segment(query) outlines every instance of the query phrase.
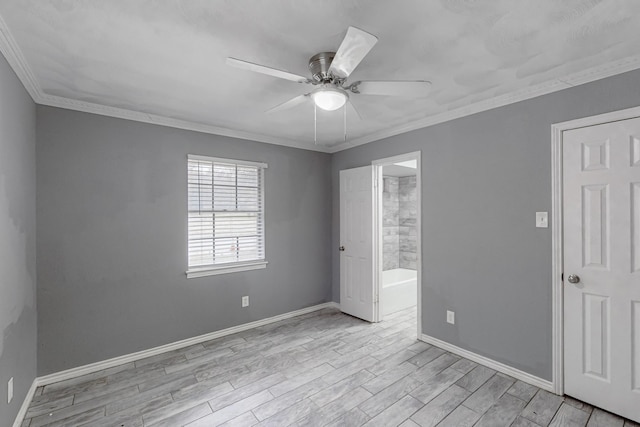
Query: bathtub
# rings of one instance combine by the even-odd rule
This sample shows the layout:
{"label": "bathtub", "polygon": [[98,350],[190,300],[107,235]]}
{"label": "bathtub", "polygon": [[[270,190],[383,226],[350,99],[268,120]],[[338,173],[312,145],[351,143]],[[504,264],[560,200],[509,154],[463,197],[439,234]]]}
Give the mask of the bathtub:
{"label": "bathtub", "polygon": [[417,271],[407,269],[399,268],[382,272],[382,286],[381,295],[382,313],[385,315],[417,305]]}

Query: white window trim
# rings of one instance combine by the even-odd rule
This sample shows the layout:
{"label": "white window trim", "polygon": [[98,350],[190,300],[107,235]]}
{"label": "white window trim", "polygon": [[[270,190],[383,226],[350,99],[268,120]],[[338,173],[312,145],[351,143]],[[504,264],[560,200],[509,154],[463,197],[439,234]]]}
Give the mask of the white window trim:
{"label": "white window trim", "polygon": [[[185,273],[188,279],[197,278],[229,273],[256,270],[261,269],[265,269],[268,263],[266,259],[224,265],[200,267],[188,269]],[[237,165],[255,166],[264,169],[268,168],[268,163],[222,158],[191,154],[187,154],[187,160],[203,160],[224,163],[233,163]],[[261,186],[261,197],[264,204],[265,188],[264,180]],[[264,220],[264,205],[263,206],[263,222]]]}
{"label": "white window trim", "polygon": [[249,166],[253,166],[265,169],[269,168],[268,167],[267,163],[249,161],[224,158],[213,157],[200,155],[188,154],[187,157],[188,160],[201,160],[222,163],[241,165]]}
{"label": "white window trim", "polygon": [[262,269],[266,268],[268,261],[254,261],[241,264],[236,264],[225,266],[223,265],[215,267],[195,268],[186,271],[187,278],[196,278],[229,273]]}

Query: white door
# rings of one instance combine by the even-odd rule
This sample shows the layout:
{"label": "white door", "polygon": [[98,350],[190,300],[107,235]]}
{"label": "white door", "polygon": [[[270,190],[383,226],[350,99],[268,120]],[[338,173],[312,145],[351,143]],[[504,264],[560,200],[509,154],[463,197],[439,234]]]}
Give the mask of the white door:
{"label": "white door", "polygon": [[567,131],[563,134],[564,248],[564,353],[565,393],[636,421],[640,421],[640,118]]}
{"label": "white door", "polygon": [[340,307],[343,312],[368,321],[374,322],[373,232],[373,173],[372,166],[356,168],[340,171]]}

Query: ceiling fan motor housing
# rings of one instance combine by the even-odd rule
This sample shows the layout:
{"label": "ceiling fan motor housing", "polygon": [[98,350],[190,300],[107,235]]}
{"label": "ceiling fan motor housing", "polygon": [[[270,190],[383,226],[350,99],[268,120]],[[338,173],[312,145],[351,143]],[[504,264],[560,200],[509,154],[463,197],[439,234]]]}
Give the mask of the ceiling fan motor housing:
{"label": "ceiling fan motor housing", "polygon": [[333,60],[335,56],[335,52],[323,52],[315,55],[310,58],[309,63],[309,69],[315,81],[326,83],[331,82],[335,79],[329,72],[329,69]]}

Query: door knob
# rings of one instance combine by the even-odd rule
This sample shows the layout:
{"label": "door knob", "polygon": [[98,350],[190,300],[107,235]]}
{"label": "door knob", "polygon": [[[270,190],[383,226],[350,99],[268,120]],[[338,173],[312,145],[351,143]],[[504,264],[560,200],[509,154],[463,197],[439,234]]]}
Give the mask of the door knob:
{"label": "door knob", "polygon": [[578,275],[570,274],[568,277],[568,282],[574,284],[576,284],[580,282],[580,278]]}
{"label": "door knob", "polygon": [[344,246],[340,246],[339,249],[339,251],[345,251],[345,247]]}

